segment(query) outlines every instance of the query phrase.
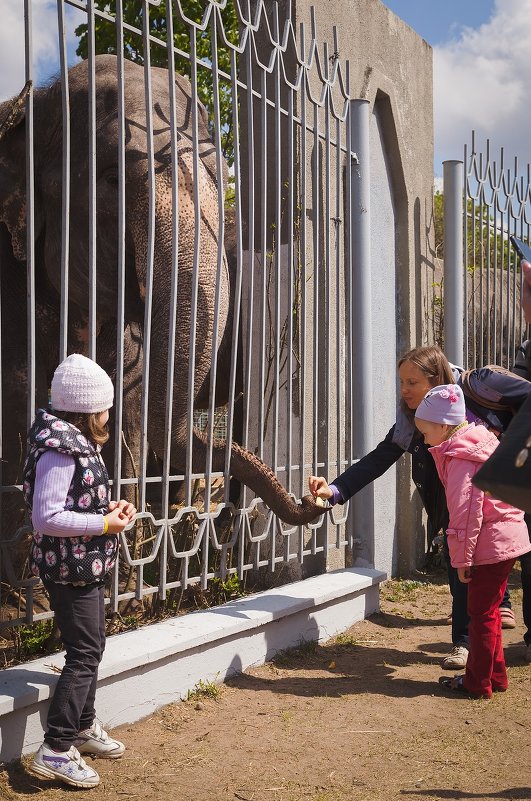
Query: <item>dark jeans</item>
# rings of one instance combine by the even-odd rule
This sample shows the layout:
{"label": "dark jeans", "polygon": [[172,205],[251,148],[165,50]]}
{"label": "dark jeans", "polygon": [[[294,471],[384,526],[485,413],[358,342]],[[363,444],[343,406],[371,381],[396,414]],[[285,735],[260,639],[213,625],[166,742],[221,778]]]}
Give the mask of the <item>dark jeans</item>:
{"label": "dark jeans", "polygon": [[454,646],[463,645],[468,648],[469,641],[468,632],[469,619],[468,612],[468,585],[459,580],[457,569],[452,567],[451,565],[446,536],[445,535],[443,549],[447,566],[448,578],[449,585],[452,598],[452,642]]}
{"label": "dark jeans", "polygon": [[[531,551],[520,557],[521,571],[521,579],[523,594],[522,603],[524,624],[526,628],[524,635],[524,639],[527,645],[531,645]],[[531,540],[531,531],[530,538]]]}
{"label": "dark jeans", "polygon": [[74,742],[80,730],[91,728],[95,715],[94,707],[98,670],[105,646],[104,583],[94,583],[83,586],[74,586],[70,584],[45,583],[66,652],[65,663],[49,708],[45,741],[53,749],[66,752]]}

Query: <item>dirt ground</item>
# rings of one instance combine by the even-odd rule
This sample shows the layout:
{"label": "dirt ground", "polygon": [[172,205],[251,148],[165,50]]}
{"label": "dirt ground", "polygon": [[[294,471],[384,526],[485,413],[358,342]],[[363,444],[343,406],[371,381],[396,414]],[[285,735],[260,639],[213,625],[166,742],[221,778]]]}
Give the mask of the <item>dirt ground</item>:
{"label": "dirt ground", "polygon": [[145,721],[115,729],[113,734],[128,745],[122,760],[95,762],[102,780],[99,788],[75,791],[55,782],[39,779],[27,771],[29,757],[0,771],[0,797],[10,801],[37,798],[47,801],[64,801],[73,797],[95,801],[120,801],[127,799],[186,801],[378,801],[448,799],[531,799],[531,666],[523,661],[520,576],[510,577],[518,628],[504,632],[510,689],[488,701],[450,695],[437,685],[440,659],[449,651],[450,628],[445,621],[451,605],[446,585],[388,582],[381,590],[381,611],[323,646],[306,645],[278,656],[272,663],[250,670],[218,689],[208,684],[192,700],[167,706]]}

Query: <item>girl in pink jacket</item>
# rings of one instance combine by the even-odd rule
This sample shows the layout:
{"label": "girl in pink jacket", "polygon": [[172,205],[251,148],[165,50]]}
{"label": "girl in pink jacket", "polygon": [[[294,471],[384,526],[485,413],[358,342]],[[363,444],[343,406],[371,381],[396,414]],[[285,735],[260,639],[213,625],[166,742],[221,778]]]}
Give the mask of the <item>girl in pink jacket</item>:
{"label": "girl in pink jacket", "polygon": [[445,491],[449,513],[448,544],[452,567],[457,568],[460,581],[468,584],[469,641],[470,649],[465,674],[453,678],[441,677],[440,683],[452,690],[462,691],[474,697],[490,698],[493,691],[506,691],[508,683],[503,651],[500,613],[498,608],[506,587],[508,577],[516,559],[531,549],[523,512],[484,493],[472,484],[472,478],[498,445],[498,439],[485,426],[467,423],[464,399],[460,386],[450,384],[436,387],[427,392],[416,411],[415,422],[430,450]]}

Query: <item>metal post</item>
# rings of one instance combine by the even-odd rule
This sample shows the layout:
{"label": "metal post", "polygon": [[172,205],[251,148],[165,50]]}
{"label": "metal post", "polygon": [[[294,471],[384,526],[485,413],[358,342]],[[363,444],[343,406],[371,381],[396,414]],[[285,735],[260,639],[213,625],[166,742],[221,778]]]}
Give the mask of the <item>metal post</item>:
{"label": "metal post", "polygon": [[[31,86],[26,98],[25,120],[26,124],[26,202],[27,294],[28,301],[27,310],[28,363],[27,386],[27,426],[30,427],[35,414],[36,390],[36,361],[35,284],[35,208],[34,163],[35,159],[34,148],[34,127],[33,86]],[[31,0],[25,0],[24,5],[25,51],[25,76],[26,82],[33,81],[33,4]]]}
{"label": "metal post", "polygon": [[444,346],[446,355],[451,362],[457,365],[464,365],[464,332],[463,328],[464,312],[464,272],[463,249],[463,161],[449,160],[443,163],[444,221]]}
{"label": "metal post", "polygon": [[[360,458],[371,450],[374,445],[373,428],[373,398],[372,385],[373,379],[371,289],[370,167],[370,146],[369,139],[370,117],[370,103],[366,100],[353,100],[350,104],[351,125],[350,130],[351,136],[350,147],[351,153],[357,153],[358,162],[351,156],[352,197],[350,213],[351,237],[352,304],[351,311],[353,390],[354,395],[352,407],[354,412],[352,423],[353,451],[355,458]],[[361,537],[363,542],[361,556],[372,564],[374,557],[374,491],[372,483],[357,495],[352,518],[355,536]]]}
{"label": "metal post", "polygon": [[351,105],[351,151],[358,154],[358,163],[351,163],[352,179],[351,227],[352,235],[352,260],[353,282],[352,326],[354,346],[353,358],[355,364],[356,422],[355,451],[358,456],[367,452],[373,444],[372,351],[371,285],[370,278],[371,265],[370,228],[370,197],[369,120],[370,109],[369,102],[365,100],[352,100]]}

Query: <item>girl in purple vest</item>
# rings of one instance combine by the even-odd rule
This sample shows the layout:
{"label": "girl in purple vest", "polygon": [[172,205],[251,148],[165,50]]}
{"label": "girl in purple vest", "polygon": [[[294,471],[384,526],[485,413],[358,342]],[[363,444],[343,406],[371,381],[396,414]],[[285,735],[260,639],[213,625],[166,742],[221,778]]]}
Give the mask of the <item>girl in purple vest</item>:
{"label": "girl in purple vest", "polygon": [[61,780],[72,786],[90,788],[100,783],[98,773],[86,764],[81,754],[114,759],[122,756],[126,747],[105,732],[96,718],[94,706],[99,665],[105,645],[104,579],[114,566],[118,547],[117,535],[133,520],[136,509],[126,501],[111,501],[108,475],[99,451],[108,438],[107,424],[113,400],[113,385],[108,375],[93,361],[79,354],[72,354],[58,366],[52,380],[50,410],[39,409],[29,434],[29,449],[24,468],[24,495],[31,512],[34,533],[30,556],[30,569],[34,575],[40,577],[47,591],[66,652],[65,661],[48,713],[46,734],[32,764],[32,769],[40,775]]}

